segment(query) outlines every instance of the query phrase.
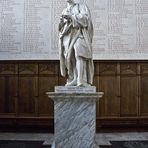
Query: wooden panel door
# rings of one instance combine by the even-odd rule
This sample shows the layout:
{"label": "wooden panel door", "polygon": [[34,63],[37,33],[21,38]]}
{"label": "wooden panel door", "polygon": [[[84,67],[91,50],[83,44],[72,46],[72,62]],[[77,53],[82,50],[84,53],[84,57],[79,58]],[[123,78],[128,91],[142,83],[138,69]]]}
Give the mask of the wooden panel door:
{"label": "wooden panel door", "polygon": [[148,116],[148,63],[144,63],[142,64],[141,65],[141,90],[140,88],[141,92],[141,96],[140,107],[140,115],[143,116]]}
{"label": "wooden panel door", "polygon": [[118,96],[119,88],[117,74],[117,64],[115,63],[104,63],[99,65],[99,72],[96,72],[100,74],[99,79],[99,91],[105,92],[103,98],[100,99],[99,114],[97,114],[101,117],[107,117],[105,116],[111,117],[116,116],[116,117],[120,116],[120,98]]}
{"label": "wooden panel door", "polygon": [[18,78],[15,76],[10,76],[12,75],[8,76],[8,75],[6,76],[0,76],[0,91],[1,89],[0,94],[0,113],[8,113],[12,114],[13,112],[13,115],[16,111],[16,106],[17,92],[18,88],[17,86],[18,82]]}
{"label": "wooden panel door", "polygon": [[134,117],[138,116],[138,108],[139,104],[138,95],[138,85],[137,68],[137,64],[133,63],[134,64],[130,63],[132,64],[126,63],[121,63],[121,83],[120,81],[121,89],[121,117],[136,116]]}
{"label": "wooden panel door", "polygon": [[58,86],[58,64],[55,62],[50,62],[48,63],[39,64],[39,90],[38,107],[38,114],[40,117],[44,116],[48,117],[52,117],[53,118],[54,107],[53,102],[51,99],[50,100],[46,94],[46,92],[53,92],[54,90],[54,88],[57,84]]}
{"label": "wooden panel door", "polygon": [[36,64],[28,63],[26,64],[19,64],[19,85],[18,83],[19,89],[18,106],[18,112],[19,116],[36,116],[37,112],[37,106],[38,88],[38,79],[37,75],[38,71],[38,65]]}
{"label": "wooden panel door", "polygon": [[0,113],[5,115],[10,114],[15,114],[16,110],[16,103],[18,92],[17,94],[18,90],[18,83],[17,70],[17,66],[14,64],[8,63],[6,64],[0,64]]}

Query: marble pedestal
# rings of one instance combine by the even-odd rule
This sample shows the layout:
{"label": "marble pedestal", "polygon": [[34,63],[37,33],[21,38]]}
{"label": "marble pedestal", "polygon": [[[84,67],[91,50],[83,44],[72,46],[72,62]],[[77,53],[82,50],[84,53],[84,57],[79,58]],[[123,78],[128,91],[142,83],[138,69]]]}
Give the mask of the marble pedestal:
{"label": "marble pedestal", "polygon": [[97,147],[95,143],[96,125],[96,101],[97,101],[102,97],[103,93],[101,92],[96,92],[96,88],[92,86],[90,87],[72,87],[58,86],[56,87],[55,88],[55,92],[49,92],[47,93],[48,97],[53,99],[54,103],[55,128],[55,138],[54,145],[53,143],[52,148],[95,148]]}

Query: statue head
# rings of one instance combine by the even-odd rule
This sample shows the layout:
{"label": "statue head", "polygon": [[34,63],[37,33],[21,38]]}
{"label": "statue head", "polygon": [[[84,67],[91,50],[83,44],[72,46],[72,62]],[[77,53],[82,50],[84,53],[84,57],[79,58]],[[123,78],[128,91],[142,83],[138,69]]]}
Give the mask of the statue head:
{"label": "statue head", "polygon": [[66,0],[66,2],[71,3],[83,3],[87,0]]}
{"label": "statue head", "polygon": [[66,2],[70,3],[74,3],[74,0],[66,0]]}

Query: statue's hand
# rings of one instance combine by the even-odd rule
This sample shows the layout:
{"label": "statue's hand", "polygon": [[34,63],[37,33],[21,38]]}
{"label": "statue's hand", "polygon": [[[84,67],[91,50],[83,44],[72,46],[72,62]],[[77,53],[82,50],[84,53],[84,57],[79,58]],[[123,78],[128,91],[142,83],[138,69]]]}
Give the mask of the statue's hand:
{"label": "statue's hand", "polygon": [[63,34],[61,32],[59,35],[60,40],[61,39],[63,38]]}
{"label": "statue's hand", "polygon": [[70,15],[66,14],[68,15],[63,15],[63,19],[64,18],[68,20],[71,20],[71,15]]}
{"label": "statue's hand", "polygon": [[62,15],[60,18],[60,23],[63,23],[64,21]]}

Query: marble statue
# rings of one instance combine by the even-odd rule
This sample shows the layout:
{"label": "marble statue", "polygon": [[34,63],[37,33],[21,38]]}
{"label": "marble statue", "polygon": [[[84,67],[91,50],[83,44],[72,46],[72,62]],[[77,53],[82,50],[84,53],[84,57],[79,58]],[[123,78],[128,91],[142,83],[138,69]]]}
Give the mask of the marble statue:
{"label": "marble statue", "polygon": [[59,26],[59,37],[60,57],[60,65],[61,75],[65,77],[66,76],[68,75],[66,86],[89,86],[93,84],[94,66],[92,56],[92,45],[93,31],[93,27],[92,23],[91,16],[89,9],[84,3],[77,3],[73,1],[75,0],[66,0],[67,4],[67,8],[64,9],[61,16]]}

